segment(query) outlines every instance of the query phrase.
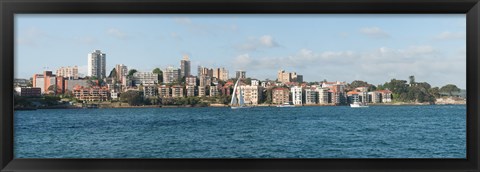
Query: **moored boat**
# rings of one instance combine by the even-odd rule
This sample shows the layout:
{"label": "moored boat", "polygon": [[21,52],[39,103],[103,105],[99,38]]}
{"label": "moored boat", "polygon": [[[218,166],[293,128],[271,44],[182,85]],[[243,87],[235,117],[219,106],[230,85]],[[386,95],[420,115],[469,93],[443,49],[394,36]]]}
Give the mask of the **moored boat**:
{"label": "moored boat", "polygon": [[350,104],[350,107],[355,108],[370,107],[367,105],[359,102],[355,102],[352,104]]}

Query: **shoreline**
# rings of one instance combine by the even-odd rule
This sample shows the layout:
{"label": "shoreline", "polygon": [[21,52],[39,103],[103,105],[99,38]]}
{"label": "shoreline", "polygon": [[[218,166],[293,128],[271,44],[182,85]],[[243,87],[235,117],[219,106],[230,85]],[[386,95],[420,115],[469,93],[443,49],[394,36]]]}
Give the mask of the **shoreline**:
{"label": "shoreline", "polygon": [[[76,106],[51,107],[28,108],[14,108],[14,110],[19,111],[30,111],[40,109],[116,109],[139,108],[199,108],[210,107],[219,108],[230,107],[229,105],[219,104],[213,104],[206,106],[179,105],[152,105],[132,106],[128,105],[114,106],[102,106],[102,104],[98,104],[97,103],[98,107],[91,108]],[[441,104],[418,103],[377,103],[375,104],[367,104],[370,106],[418,106],[439,105],[466,105],[466,103]],[[310,104],[306,105],[295,105],[295,107],[308,107],[331,106],[337,106],[341,107],[342,106],[349,107],[349,105],[341,105],[321,104]],[[276,107],[276,104],[260,104],[253,107]]]}

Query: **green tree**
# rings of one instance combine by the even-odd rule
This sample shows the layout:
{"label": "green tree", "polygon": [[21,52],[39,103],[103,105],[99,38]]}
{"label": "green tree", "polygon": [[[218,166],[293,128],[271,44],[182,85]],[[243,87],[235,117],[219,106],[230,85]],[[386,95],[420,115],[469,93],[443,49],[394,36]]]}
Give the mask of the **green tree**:
{"label": "green tree", "polygon": [[123,102],[127,102],[129,105],[134,106],[142,105],[144,103],[143,99],[141,95],[141,92],[132,90],[130,90],[126,92],[121,94],[120,97]]}
{"label": "green tree", "polygon": [[129,69],[128,76],[134,76],[132,75],[136,73],[137,72],[139,72],[135,69],[131,69],[130,71]]}
{"label": "green tree", "polygon": [[119,79],[117,77],[117,73],[115,69],[116,68],[113,68],[110,73],[108,77],[110,78]]}
{"label": "green tree", "polygon": [[371,85],[367,83],[367,82],[359,80],[357,80],[353,81],[350,85],[349,83],[350,86],[351,91],[352,90],[359,87],[368,87]]}
{"label": "green tree", "polygon": [[460,90],[456,85],[452,84],[448,84],[440,88],[440,92],[447,93],[450,95],[448,96],[453,96],[453,93],[457,93],[461,91]]}
{"label": "green tree", "polygon": [[440,92],[440,91],[439,87],[434,87],[432,88],[431,88],[428,90],[429,94],[435,97],[436,98],[437,98],[441,97]]}
{"label": "green tree", "polygon": [[152,72],[152,73],[157,74],[158,74],[158,78],[159,82],[163,82],[163,71],[159,68],[155,68]]}

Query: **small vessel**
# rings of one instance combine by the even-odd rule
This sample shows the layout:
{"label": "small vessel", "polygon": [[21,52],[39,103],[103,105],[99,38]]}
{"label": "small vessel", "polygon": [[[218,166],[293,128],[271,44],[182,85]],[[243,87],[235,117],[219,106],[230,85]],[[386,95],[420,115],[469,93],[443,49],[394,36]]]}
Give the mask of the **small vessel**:
{"label": "small vessel", "polygon": [[359,102],[355,102],[352,104],[350,104],[350,107],[355,108],[370,107],[367,105]]}
{"label": "small vessel", "polygon": [[276,107],[295,107],[295,105],[294,105],[290,102],[286,102],[281,105],[277,105]]}
{"label": "small vessel", "polygon": [[246,106],[244,102],[243,91],[243,90],[239,88],[239,93],[238,98],[236,92],[238,84],[240,80],[240,78],[239,78],[236,83],[234,87],[233,94],[230,105],[231,107],[231,109],[236,109],[251,108],[250,106]]}

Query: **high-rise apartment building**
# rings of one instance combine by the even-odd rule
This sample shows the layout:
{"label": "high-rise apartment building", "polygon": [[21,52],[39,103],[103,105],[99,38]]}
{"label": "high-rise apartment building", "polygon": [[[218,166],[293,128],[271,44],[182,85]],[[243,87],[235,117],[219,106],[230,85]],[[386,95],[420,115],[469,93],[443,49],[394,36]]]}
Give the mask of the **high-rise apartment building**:
{"label": "high-rise apartment building", "polygon": [[200,79],[200,76],[209,76],[211,79],[213,76],[213,69],[210,69],[206,67],[200,66],[198,66],[198,76]]}
{"label": "high-rise apartment building", "polygon": [[188,56],[186,54],[181,61],[180,63],[181,69],[180,74],[180,78],[187,77],[185,76],[190,76],[191,74],[191,63]]}
{"label": "high-rise apartment building", "polygon": [[243,71],[239,70],[241,71],[236,71],[236,79],[241,78],[243,79],[246,78],[246,71]]}
{"label": "high-rise apartment building", "polygon": [[277,78],[278,82],[284,83],[295,82],[303,82],[303,75],[297,75],[297,73],[295,72],[285,72],[285,70],[281,70],[277,72]]}
{"label": "high-rise apartment building", "polygon": [[213,70],[213,77],[214,77],[220,80],[225,81],[229,79],[228,77],[229,77],[228,69],[227,71],[226,69],[222,67],[223,68],[217,68]]}
{"label": "high-rise apartment building", "polygon": [[63,78],[72,79],[78,79],[78,67],[76,66],[70,67],[72,66],[67,66],[69,67],[60,67],[56,72],[56,76],[65,77]]}
{"label": "high-rise apartment building", "polygon": [[127,66],[126,66],[123,64],[117,64],[115,68],[117,76],[116,74],[117,81],[118,79],[121,82],[123,82],[124,75],[125,76],[129,75],[128,74],[128,70]]}
{"label": "high-rise apartment building", "polygon": [[100,50],[95,50],[95,51],[89,54],[88,55],[88,71],[87,76],[94,77],[96,77],[100,79],[106,78],[106,54],[101,52]]}

